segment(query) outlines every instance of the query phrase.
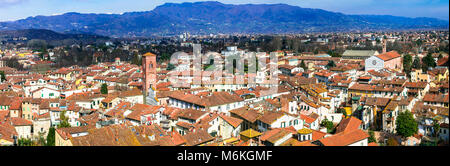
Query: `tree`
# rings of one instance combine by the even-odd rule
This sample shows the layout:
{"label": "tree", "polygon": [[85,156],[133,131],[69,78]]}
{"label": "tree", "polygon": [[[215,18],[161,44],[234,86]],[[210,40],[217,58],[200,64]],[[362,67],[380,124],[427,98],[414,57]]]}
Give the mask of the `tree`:
{"label": "tree", "polygon": [[418,145],[421,146],[437,146],[437,142],[433,141],[428,141],[422,140],[420,144]]}
{"label": "tree", "polygon": [[328,69],[329,69],[336,66],[335,62],[330,60],[326,66],[324,66]]}
{"label": "tree", "polygon": [[342,57],[339,53],[335,52],[336,51],[329,50],[327,53],[332,57]]}
{"label": "tree", "polygon": [[434,136],[437,137],[438,137],[440,128],[440,125],[438,121],[436,120],[433,121]]}
{"label": "tree", "polygon": [[46,142],[46,146],[55,146],[55,128],[53,127],[52,126],[49,130],[46,140],[47,140]]}
{"label": "tree", "polygon": [[163,61],[170,60],[171,57],[169,53],[164,52],[164,54],[163,52],[160,56],[160,61]]}
{"label": "tree", "polygon": [[403,69],[405,73],[409,76],[411,71],[412,61],[412,56],[408,54],[406,54],[403,58]]}
{"label": "tree", "polygon": [[376,138],[375,140],[374,132],[372,131],[370,131],[368,132],[370,137],[368,139],[369,144],[370,143],[374,142],[377,143]]}
{"label": "tree", "polygon": [[6,77],[4,71],[0,71],[0,82],[2,82],[6,80]]}
{"label": "tree", "polygon": [[421,69],[421,62],[419,57],[417,55],[414,59],[414,60],[412,64],[412,68],[417,69]]}
{"label": "tree", "polygon": [[33,146],[34,144],[32,140],[30,139],[20,138],[18,141],[18,146]]}
{"label": "tree", "polygon": [[136,52],[133,56],[133,58],[131,62],[131,63],[139,66],[142,65],[142,59]]}
{"label": "tree", "polygon": [[327,128],[327,132],[330,133],[332,133],[334,131],[334,127],[333,122],[326,119],[324,119],[321,124],[323,126]]}
{"label": "tree", "polygon": [[20,64],[17,58],[8,58],[7,60],[6,58],[5,65],[12,68],[16,68],[18,70],[23,70],[24,68],[22,64]]}
{"label": "tree", "polygon": [[28,41],[27,46],[28,47],[35,49],[37,49],[40,51],[38,52],[42,52],[46,50],[47,50],[47,45],[48,45],[46,41],[44,40],[36,39],[32,39]]}
{"label": "tree", "polygon": [[307,67],[305,63],[304,64],[304,60],[302,60],[300,64],[300,67],[304,69],[305,72],[307,69]]}
{"label": "tree", "polygon": [[407,110],[407,111],[400,113],[397,118],[396,123],[396,130],[398,134],[405,138],[409,137],[417,133],[418,129],[418,124],[414,118],[412,113]]}
{"label": "tree", "polygon": [[169,63],[167,67],[167,70],[171,71],[171,70],[175,69],[175,66],[173,64]]}
{"label": "tree", "polygon": [[337,113],[343,113],[344,116],[347,117],[347,111],[343,108],[338,108],[337,111]]}
{"label": "tree", "polygon": [[431,67],[436,67],[436,62],[432,56],[431,52],[430,54],[429,52],[426,57],[422,58],[422,66],[423,72],[429,71],[428,70],[428,68]]}
{"label": "tree", "polygon": [[101,86],[101,94],[108,94],[108,87],[106,83],[103,83]]}
{"label": "tree", "polygon": [[46,145],[46,141],[44,137],[43,136],[43,132],[42,134],[40,133],[39,132],[38,145],[41,146],[45,146]]}
{"label": "tree", "polygon": [[417,46],[421,47],[423,43],[424,42],[420,39],[417,39],[419,40],[415,40],[417,41],[415,42]]}
{"label": "tree", "polygon": [[62,128],[71,127],[70,123],[68,123],[68,119],[65,115],[66,111],[62,111],[60,114],[60,121],[61,121],[59,125],[58,124],[58,128]]}

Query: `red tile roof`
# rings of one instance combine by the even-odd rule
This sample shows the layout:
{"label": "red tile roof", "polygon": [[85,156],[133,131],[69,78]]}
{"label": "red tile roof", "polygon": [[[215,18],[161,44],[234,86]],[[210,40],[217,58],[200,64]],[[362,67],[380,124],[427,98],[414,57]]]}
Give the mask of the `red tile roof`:
{"label": "red tile roof", "polygon": [[241,119],[236,118],[224,115],[219,115],[221,118],[231,125],[236,128],[237,127],[244,121]]}
{"label": "red tile roof", "polygon": [[267,131],[260,136],[261,141],[267,141],[271,143],[274,143],[287,135],[292,134],[292,132],[283,128],[278,128],[274,129]]}
{"label": "red tile roof", "polygon": [[444,57],[438,60],[437,62],[437,66],[447,66],[448,62],[448,56],[446,57]]}
{"label": "red tile roof", "polygon": [[437,102],[448,103],[449,101],[449,94],[432,94],[428,93],[424,96],[423,101],[428,102]]}
{"label": "red tile roof", "polygon": [[352,117],[345,119],[341,120],[341,121],[337,127],[336,128],[336,133],[338,133],[342,132],[355,130],[359,128],[359,127],[362,123],[362,121],[354,117]]}
{"label": "red tile roof", "polygon": [[190,146],[194,146],[209,142],[215,139],[214,138],[204,130],[197,130],[199,131],[189,133],[183,136],[183,139],[186,140],[186,145]]}
{"label": "red tile roof", "polygon": [[308,116],[309,115],[300,114],[300,118],[304,120],[306,120],[304,121],[308,124],[310,124],[317,120],[318,116],[317,114],[313,113],[312,114]]}
{"label": "red tile roof", "polygon": [[362,130],[358,129],[359,130],[348,131],[339,133],[332,136],[327,137],[319,140],[324,146],[346,146],[355,143],[364,139],[368,138],[369,136],[367,133]]}
{"label": "red tile roof", "polygon": [[389,52],[385,52],[387,53],[377,55],[377,57],[383,60],[384,61],[388,61],[392,59],[394,59],[402,56],[397,52],[395,51],[391,51]]}
{"label": "red tile roof", "polygon": [[15,117],[11,117],[10,119],[12,123],[13,126],[30,126],[34,124],[30,121],[22,118]]}

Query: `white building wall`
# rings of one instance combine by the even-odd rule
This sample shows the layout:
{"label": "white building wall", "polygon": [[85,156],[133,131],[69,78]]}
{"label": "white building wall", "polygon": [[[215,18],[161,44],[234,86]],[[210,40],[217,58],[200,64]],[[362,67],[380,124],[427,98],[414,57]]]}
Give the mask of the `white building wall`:
{"label": "white building wall", "polygon": [[[365,60],[365,70],[366,72],[372,70],[376,70],[374,71],[380,70],[384,68],[384,61],[379,58],[375,56],[371,56],[371,57]],[[374,63],[375,61],[375,65]]]}
{"label": "white building wall", "polygon": [[346,146],[368,146],[368,139],[366,139],[368,138],[364,139],[360,141],[353,143],[349,145]]}

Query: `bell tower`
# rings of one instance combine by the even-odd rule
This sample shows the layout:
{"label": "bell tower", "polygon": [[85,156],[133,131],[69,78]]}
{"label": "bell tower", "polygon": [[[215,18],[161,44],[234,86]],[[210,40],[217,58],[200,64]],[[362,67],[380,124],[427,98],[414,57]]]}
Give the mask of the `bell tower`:
{"label": "bell tower", "polygon": [[151,101],[147,101],[148,98],[152,99],[156,96],[155,91],[157,80],[157,72],[156,70],[157,66],[156,59],[156,55],[152,53],[147,53],[142,56],[142,61],[144,81],[143,92],[144,90],[144,103],[147,103]]}

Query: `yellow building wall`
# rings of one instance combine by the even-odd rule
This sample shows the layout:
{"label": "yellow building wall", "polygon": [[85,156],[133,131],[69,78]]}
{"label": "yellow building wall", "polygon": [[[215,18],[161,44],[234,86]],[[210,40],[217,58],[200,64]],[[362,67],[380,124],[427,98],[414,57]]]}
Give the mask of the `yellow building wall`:
{"label": "yellow building wall", "polygon": [[3,139],[0,139],[0,145],[11,145],[14,143]]}
{"label": "yellow building wall", "polygon": [[55,136],[55,146],[73,146],[73,145],[70,140],[71,139],[65,140],[60,136],[58,132],[54,132],[56,133]]}

